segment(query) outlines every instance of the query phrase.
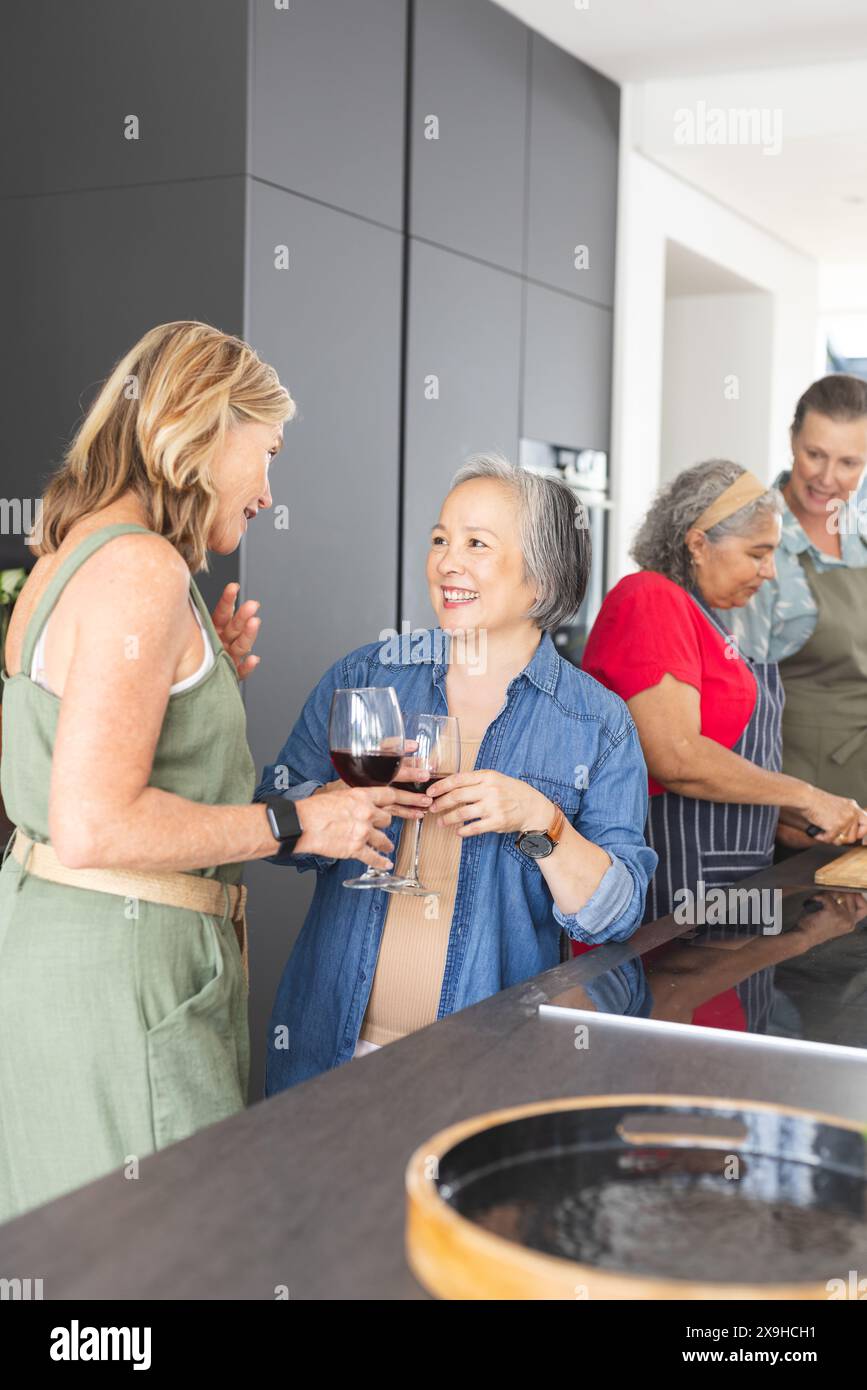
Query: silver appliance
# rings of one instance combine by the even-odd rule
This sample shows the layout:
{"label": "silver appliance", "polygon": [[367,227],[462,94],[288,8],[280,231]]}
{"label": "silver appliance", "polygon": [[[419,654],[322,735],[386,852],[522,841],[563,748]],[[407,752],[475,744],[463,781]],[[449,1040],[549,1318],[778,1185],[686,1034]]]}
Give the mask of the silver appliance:
{"label": "silver appliance", "polygon": [[591,569],[586,593],[580,609],[572,620],[551,635],[561,655],[576,665],[580,664],[586,640],[605,595],[609,537],[609,516],[612,506],[609,493],[608,454],[603,451],[586,447],[564,446],[522,437],[519,444],[519,464],[530,471],[557,478],[568,484],[581,504],[591,540]]}

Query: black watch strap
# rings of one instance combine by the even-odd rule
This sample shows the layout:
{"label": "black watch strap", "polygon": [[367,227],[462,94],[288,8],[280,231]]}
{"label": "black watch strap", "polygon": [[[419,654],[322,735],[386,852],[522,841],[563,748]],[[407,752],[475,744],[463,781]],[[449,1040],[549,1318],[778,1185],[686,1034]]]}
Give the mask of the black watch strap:
{"label": "black watch strap", "polygon": [[263,799],[272,833],[285,851],[293,852],[298,841],[303,833],[294,801],[284,796],[270,796]]}

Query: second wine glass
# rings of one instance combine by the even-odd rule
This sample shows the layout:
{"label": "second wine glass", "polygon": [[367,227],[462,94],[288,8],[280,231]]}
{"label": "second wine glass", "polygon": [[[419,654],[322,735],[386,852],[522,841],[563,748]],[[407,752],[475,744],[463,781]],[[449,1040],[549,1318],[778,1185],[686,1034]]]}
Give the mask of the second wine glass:
{"label": "second wine glass", "polygon": [[[409,714],[404,720],[407,750],[401,763],[402,779],[391,784],[424,795],[432,783],[460,771],[461,765],[460,732],[457,717],[422,714]],[[388,892],[425,896],[438,896],[438,890],[422,884],[419,877],[419,867],[422,819],[414,821],[414,837],[412,853],[413,866],[409,877],[384,886]]]}

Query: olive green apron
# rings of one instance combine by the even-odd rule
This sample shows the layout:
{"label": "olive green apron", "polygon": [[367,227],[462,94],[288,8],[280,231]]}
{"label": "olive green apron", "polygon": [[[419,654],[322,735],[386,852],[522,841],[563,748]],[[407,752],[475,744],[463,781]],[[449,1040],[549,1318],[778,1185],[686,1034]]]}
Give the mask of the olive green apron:
{"label": "olive green apron", "polygon": [[815,632],[801,650],[779,663],[786,696],[782,727],[783,745],[783,771],[831,793],[852,797],[863,805],[867,802],[867,568],[839,566],[818,573],[807,551],[799,558],[818,610]]}
{"label": "olive green apron", "polygon": [[[227,910],[224,918],[50,882],[29,873],[8,852],[0,869],[0,1221],[114,1170],[121,1180],[137,1178],[137,1160],[245,1107],[249,1072],[247,995],[238,940]],[[190,590],[217,658],[201,681],[169,697],[148,784],[205,805],[250,803],[256,771],[246,740],[244,707],[233,662],[224,650],[194,580]],[[29,679],[35,642],[66,584],[86,559],[113,537],[147,528],[123,524],[92,532],[62,563],[37,606],[25,632],[21,672],[11,677],[3,669],[2,793],[9,818],[33,839],[47,843],[52,754],[61,700]],[[239,881],[241,864],[226,864],[198,872],[228,884]]]}

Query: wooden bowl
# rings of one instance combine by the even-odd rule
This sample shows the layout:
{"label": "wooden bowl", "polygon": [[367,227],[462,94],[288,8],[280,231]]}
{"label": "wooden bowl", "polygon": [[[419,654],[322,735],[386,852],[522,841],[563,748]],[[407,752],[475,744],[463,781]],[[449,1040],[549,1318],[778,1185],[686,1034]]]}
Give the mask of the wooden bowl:
{"label": "wooden bowl", "polygon": [[492,1112],[449,1127],[418,1148],[407,1167],[407,1256],[414,1274],[429,1292],[446,1299],[826,1299],[846,1296],[852,1269],[867,1277],[867,1143],[863,1126],[831,1116],[754,1101],[644,1094],[559,1099]]}

